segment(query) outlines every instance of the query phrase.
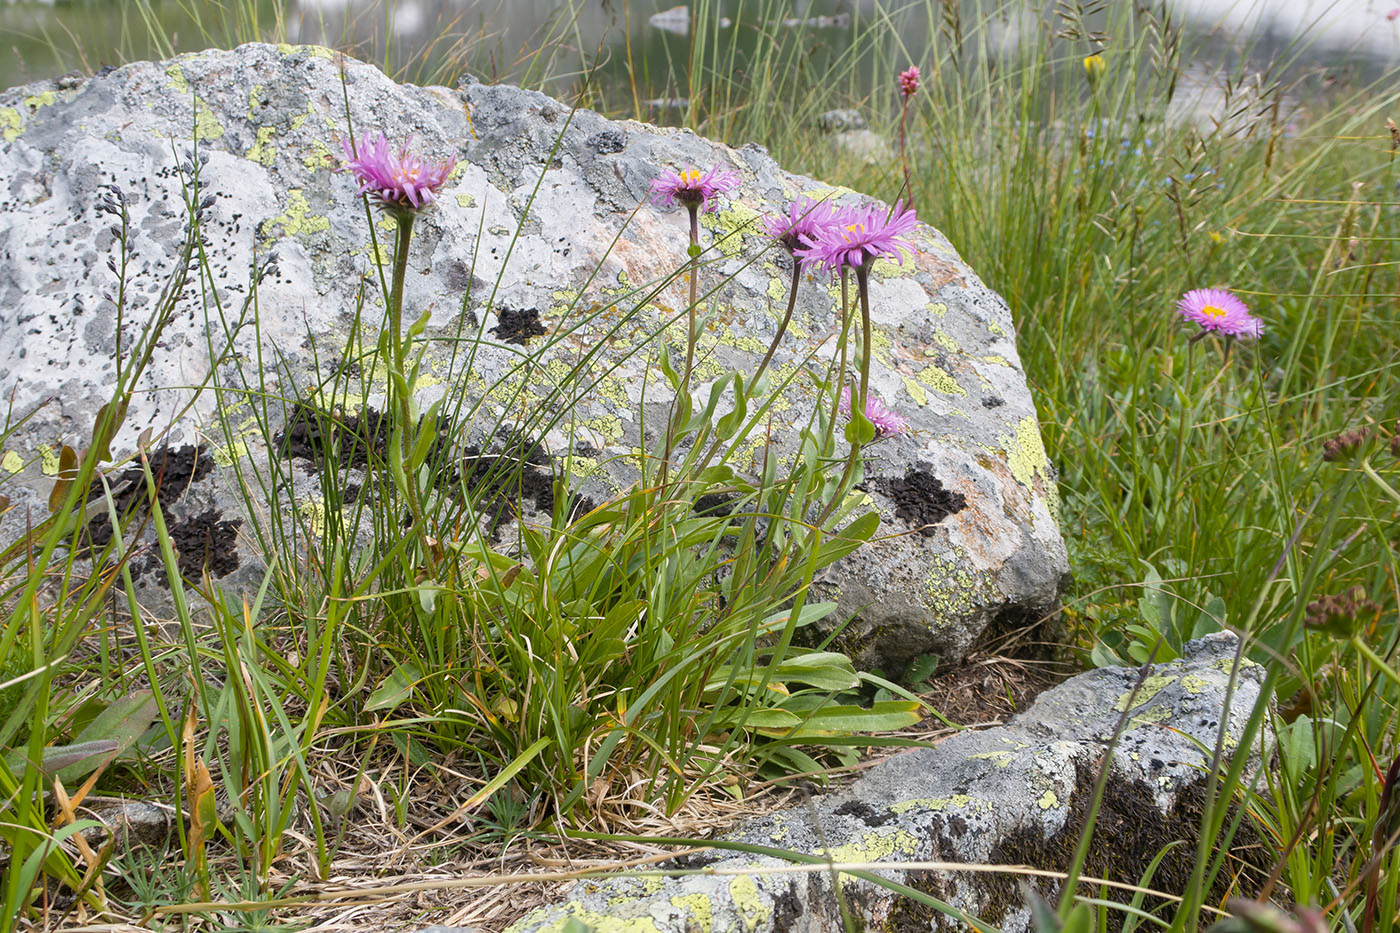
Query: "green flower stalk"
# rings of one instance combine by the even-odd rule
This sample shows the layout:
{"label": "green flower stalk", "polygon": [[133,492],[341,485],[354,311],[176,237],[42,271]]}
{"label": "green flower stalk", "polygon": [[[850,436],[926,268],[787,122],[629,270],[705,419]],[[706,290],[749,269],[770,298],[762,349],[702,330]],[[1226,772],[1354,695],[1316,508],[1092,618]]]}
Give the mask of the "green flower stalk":
{"label": "green flower stalk", "polygon": [[424,530],[423,514],[415,478],[408,476],[404,466],[410,459],[412,426],[412,386],[407,369],[407,347],[403,336],[402,319],[403,290],[414,221],[418,212],[431,205],[455,166],[455,156],[441,162],[428,160],[402,146],[395,152],[382,130],[370,144],[357,148],[349,139],[342,142],[346,160],[339,170],[352,173],[360,185],[360,193],[366,195],[396,221],[396,245],[388,307],[391,374],[389,394],[395,413],[390,451],[390,467],[396,483],[405,495],[416,527],[421,534]]}

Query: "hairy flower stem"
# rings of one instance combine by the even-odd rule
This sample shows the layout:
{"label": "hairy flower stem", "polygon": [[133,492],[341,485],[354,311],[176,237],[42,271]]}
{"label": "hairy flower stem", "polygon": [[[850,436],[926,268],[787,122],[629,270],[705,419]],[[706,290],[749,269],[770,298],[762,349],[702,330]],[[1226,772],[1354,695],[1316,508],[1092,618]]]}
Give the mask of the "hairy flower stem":
{"label": "hairy flower stem", "polygon": [[765,355],[758,365],[750,379],[749,386],[756,384],[774,356],[776,349],[783,337],[794,312],[801,272],[801,262],[794,257],[794,261],[790,292],[785,314],[781,321]]}
{"label": "hairy flower stem", "polygon": [[[700,248],[699,243],[698,216],[700,205],[696,203],[687,203],[690,225],[688,254],[690,267],[689,300],[687,311],[687,332],[686,357],[680,394],[688,398],[690,394],[696,344],[698,339],[697,328],[698,275]],[[678,395],[667,430],[666,442],[659,473],[659,486],[664,492],[669,472],[669,465],[676,437],[681,428],[680,417],[685,410]]]}
{"label": "hairy flower stem", "polygon": [[687,357],[684,373],[684,390],[689,393],[697,335],[698,270],[699,264],[698,205],[688,203],[690,226],[689,250],[690,258],[690,271],[688,317]]}
{"label": "hairy flower stem", "polygon": [[910,96],[905,94],[901,111],[899,143],[900,143],[900,156],[904,178],[904,191],[908,206],[912,208],[914,200],[912,195],[911,176],[906,150],[906,123],[908,107]]}
{"label": "hairy flower stem", "polygon": [[414,216],[410,211],[399,211],[394,214],[397,227],[397,239],[388,311],[391,362],[390,393],[395,406],[390,451],[390,465],[395,481],[406,497],[416,532],[421,535],[426,529],[418,496],[416,476],[409,476],[407,465],[411,457],[412,434],[411,385],[407,374],[406,363],[407,350],[402,335],[402,302]]}
{"label": "hairy flower stem", "polygon": [[[861,354],[859,360],[859,392],[851,395],[851,424],[848,436],[850,451],[842,475],[835,492],[814,523],[818,527],[824,524],[836,510],[852,484],[859,461],[863,444],[868,440],[865,436],[867,428],[873,429],[865,415],[868,395],[870,362],[872,349],[868,288],[869,260],[855,267],[858,300],[861,312]],[[843,308],[849,307],[846,299],[845,276],[843,268]],[[844,339],[841,372],[844,380]],[[838,400],[842,387],[838,384]],[[837,414],[833,410],[833,424]]]}

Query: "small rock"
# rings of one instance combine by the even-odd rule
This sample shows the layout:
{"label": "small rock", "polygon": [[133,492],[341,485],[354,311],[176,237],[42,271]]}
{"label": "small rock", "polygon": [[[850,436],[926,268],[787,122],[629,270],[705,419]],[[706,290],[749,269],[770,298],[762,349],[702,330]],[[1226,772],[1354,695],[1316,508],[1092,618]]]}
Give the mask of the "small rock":
{"label": "small rock", "polygon": [[854,109],[838,109],[821,113],[815,118],[817,127],[824,132],[828,133],[847,132],[866,129],[868,125],[867,121],[859,111]]}

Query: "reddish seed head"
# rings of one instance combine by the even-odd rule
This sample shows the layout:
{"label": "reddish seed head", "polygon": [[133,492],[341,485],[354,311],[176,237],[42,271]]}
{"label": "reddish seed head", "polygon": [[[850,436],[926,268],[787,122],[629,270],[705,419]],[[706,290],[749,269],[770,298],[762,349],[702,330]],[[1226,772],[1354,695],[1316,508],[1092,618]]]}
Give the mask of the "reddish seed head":
{"label": "reddish seed head", "polygon": [[907,98],[913,95],[917,90],[919,86],[920,76],[920,69],[916,66],[911,66],[899,75],[899,81],[902,94]]}

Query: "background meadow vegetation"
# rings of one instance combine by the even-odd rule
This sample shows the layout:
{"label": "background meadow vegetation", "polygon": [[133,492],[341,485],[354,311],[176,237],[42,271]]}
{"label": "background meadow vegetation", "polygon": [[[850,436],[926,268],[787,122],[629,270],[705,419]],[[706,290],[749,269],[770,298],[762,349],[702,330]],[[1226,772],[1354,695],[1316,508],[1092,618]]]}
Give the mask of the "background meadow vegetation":
{"label": "background meadow vegetation", "polygon": [[[1240,803],[1276,867],[1266,879],[1238,874],[1236,895],[1320,908],[1313,930],[1395,929],[1400,793],[1384,796],[1386,770],[1398,754],[1396,509],[1400,506],[1396,325],[1400,310],[1399,85],[1392,70],[1299,40],[1264,46],[1176,22],[1159,2],[961,3],[915,0],[858,7],[841,31],[782,21],[807,15],[778,0],[696,1],[685,36],[595,40],[596,9],[566,5],[512,53],[484,22],[446,21],[431,47],[405,48],[367,18],[345,26],[338,42],[406,80],[451,83],[464,71],[522,83],[610,115],[677,123],[734,145],[757,140],[784,166],[888,201],[907,196],[1011,307],[1048,454],[1059,476],[1060,515],[1074,573],[1059,634],[1078,667],[1169,659],[1188,638],[1227,628],[1246,636],[1248,656],[1266,665],[1274,706],[1256,719],[1279,736],[1276,767],[1256,786],[1227,774],[1219,798]],[[91,852],[39,802],[36,771],[0,772],[7,827],[27,826],[31,840],[5,869],[4,916],[34,926],[63,919],[41,877],[90,890],[101,875],[109,917],[133,917],[209,897],[267,906],[295,893],[292,874],[331,878],[360,842],[341,817],[368,776],[380,811],[415,843],[441,829],[452,809],[424,807],[421,762],[446,750],[480,807],[470,838],[429,857],[507,850],[521,836],[545,842],[562,827],[541,819],[543,798],[498,790],[522,771],[548,786],[551,778],[499,708],[449,715],[420,695],[411,715],[350,714],[318,705],[326,677],[355,681],[394,711],[415,685],[401,667],[335,669],[325,631],[373,629],[374,618],[311,616],[286,623],[327,656],[286,658],[254,627],[264,599],[226,599],[214,625],[121,658],[85,633],[120,581],[82,586],[50,617],[37,616],[27,561],[10,556],[11,609],[2,647],[27,654],[6,687],[4,741],[81,743],[87,729],[132,718],[116,701],[128,681],[156,685],[166,746],[103,771],[96,789],[140,789],[192,810],[168,852]],[[121,4],[126,51],[165,53],[175,48],[169,16],[181,16],[180,43],[202,45],[304,37],[309,27],[276,2],[148,3]],[[706,697],[658,695],[656,715],[679,730],[661,754],[637,757],[679,808],[690,800],[696,774],[811,770],[839,760],[795,743],[700,749],[672,715]],[[1214,874],[1237,875],[1224,808],[1211,808],[1198,855],[1198,884],[1136,924],[1191,931],[1212,920],[1201,908]],[[1266,324],[1260,341],[1195,340],[1173,305],[1186,289],[1231,288]],[[679,554],[649,551],[645,515],[620,506],[597,553],[632,547],[644,575]],[[203,697],[201,714],[179,721],[189,684],[169,675],[170,664],[252,672]],[[819,113],[856,107],[888,148],[856,152],[817,127]],[[900,72],[913,64],[924,73],[907,115],[908,189],[898,152]],[[333,773],[342,789],[308,838],[300,810]],[[550,793],[607,810],[607,787],[563,782]],[[296,907],[260,914],[249,905],[221,916],[252,926],[295,920]],[[752,611],[767,619],[801,581],[773,580]],[[732,527],[695,521],[688,547],[703,551]],[[40,46],[65,66],[94,63],[49,34]],[[627,26],[653,12],[614,0],[604,13]],[[174,856],[200,868],[186,878],[148,868]],[[294,529],[263,542],[292,563]],[[24,692],[35,663],[55,690]],[[775,514],[789,488],[754,493]],[[218,714],[231,723],[217,743],[202,730]],[[810,677],[828,699],[839,679],[827,671]],[[750,701],[730,673],[723,689],[737,706]],[[330,586],[338,553],[328,550],[325,577],[306,586]],[[241,801],[232,817],[216,812],[215,799]],[[485,562],[493,586],[510,569]]]}

